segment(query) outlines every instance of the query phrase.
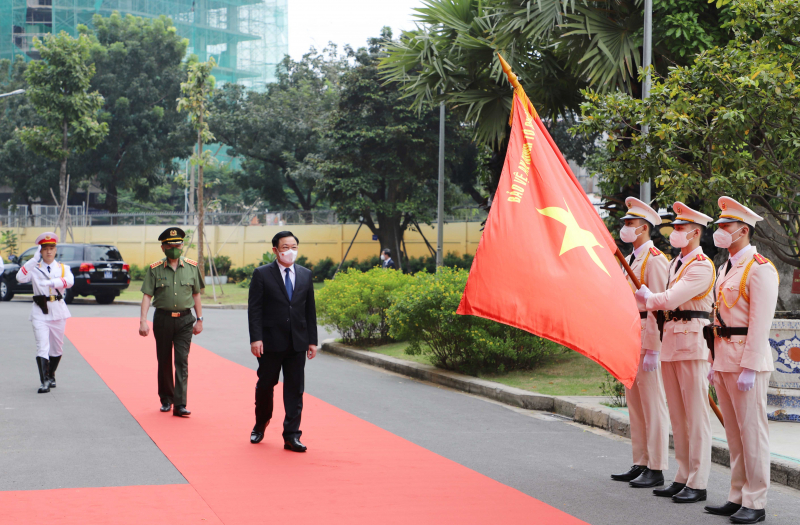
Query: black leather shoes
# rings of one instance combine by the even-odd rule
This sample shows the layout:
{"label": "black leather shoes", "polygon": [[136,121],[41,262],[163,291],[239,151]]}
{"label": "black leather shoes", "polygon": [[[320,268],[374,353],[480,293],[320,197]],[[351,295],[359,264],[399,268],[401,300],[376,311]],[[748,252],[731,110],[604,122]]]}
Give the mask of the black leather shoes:
{"label": "black leather shoes", "polygon": [[307,449],[307,447],[301,443],[297,437],[293,437],[285,440],[284,445],[284,449],[290,450],[296,452],[305,452]]}
{"label": "black leather shoes", "polygon": [[162,406],[160,407],[160,411],[163,412],[169,412],[172,406],[170,403],[163,403],[162,401]]}
{"label": "black leather shoes", "polygon": [[259,443],[263,440],[265,430],[269,423],[269,421],[262,425],[256,424],[251,432],[250,441],[253,445]]}
{"label": "black leather shoes", "polygon": [[706,489],[693,489],[687,486],[683,490],[672,497],[672,500],[677,503],[692,503],[700,501],[705,501],[707,497],[707,493]]}
{"label": "black leather shoes", "polygon": [[685,488],[685,484],[681,483],[673,482],[671,485],[664,489],[655,489],[653,492],[655,496],[662,497],[672,497],[679,493]]}
{"label": "black leather shoes", "polygon": [[173,410],[173,416],[183,417],[188,416],[192,413],[184,407],[186,406],[175,406]]}
{"label": "black leather shoes", "polygon": [[750,524],[765,521],[765,509],[750,509],[742,506],[741,508],[729,518],[732,523],[743,524]]}
{"label": "black leather shoes", "polygon": [[650,488],[664,485],[664,477],[662,471],[658,470],[656,471],[646,468],[638,477],[630,482],[630,486],[634,488]]}
{"label": "black leather shoes", "polygon": [[640,474],[646,470],[646,466],[633,465],[628,472],[620,474],[612,474],[610,479],[617,481],[629,482],[637,478]]}
{"label": "black leather shoes", "polygon": [[741,504],[737,504],[727,501],[726,503],[720,506],[707,506],[703,509],[710,514],[724,516],[730,516],[737,512],[741,508]]}

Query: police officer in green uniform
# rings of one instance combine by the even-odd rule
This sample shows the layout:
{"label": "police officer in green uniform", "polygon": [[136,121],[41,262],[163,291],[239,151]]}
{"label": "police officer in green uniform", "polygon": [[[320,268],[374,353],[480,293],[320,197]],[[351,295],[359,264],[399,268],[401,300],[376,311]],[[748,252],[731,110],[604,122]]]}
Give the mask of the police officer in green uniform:
{"label": "police officer in green uniform", "polygon": [[[162,405],[160,410],[167,413],[174,404],[173,416],[187,416],[191,413],[187,408],[188,357],[192,336],[200,334],[203,328],[203,321],[200,294],[205,286],[203,278],[196,261],[181,256],[185,231],[174,226],[164,231],[158,238],[166,257],[151,264],[145,276],[141,290],[144,294],[142,301],[139,334],[144,337],[149,335],[147,315],[151,302],[155,310],[153,321],[153,331],[156,341],[158,368],[158,392]],[[172,374],[173,345],[175,367],[174,384]],[[197,318],[193,317],[191,311],[194,306]]]}

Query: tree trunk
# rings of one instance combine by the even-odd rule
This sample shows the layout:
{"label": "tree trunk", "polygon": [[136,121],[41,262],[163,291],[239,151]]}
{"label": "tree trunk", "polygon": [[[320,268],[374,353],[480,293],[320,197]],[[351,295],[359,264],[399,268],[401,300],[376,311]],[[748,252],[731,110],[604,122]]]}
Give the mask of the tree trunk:
{"label": "tree trunk", "polygon": [[[67,183],[67,156],[61,162],[59,178],[59,203],[58,226],[60,230],[60,242],[66,242],[67,238],[67,203],[68,194]],[[63,122],[63,134],[62,147],[66,155],[68,148],[68,125],[66,121]]]}
{"label": "tree trunk", "polygon": [[[201,275],[205,277],[204,264],[204,215],[205,213],[203,195],[204,186],[203,177],[203,166],[202,162],[203,148],[202,132],[198,130],[198,154],[200,161],[197,165],[198,169],[197,198],[198,220],[198,265]],[[204,106],[200,112],[200,125],[202,130]]]}
{"label": "tree trunk", "polygon": [[403,254],[400,247],[403,240],[403,232],[401,225],[402,215],[389,216],[377,213],[378,227],[368,224],[373,233],[378,236],[380,244],[382,250],[387,248],[391,250],[392,257],[398,269],[402,271],[402,266]]}

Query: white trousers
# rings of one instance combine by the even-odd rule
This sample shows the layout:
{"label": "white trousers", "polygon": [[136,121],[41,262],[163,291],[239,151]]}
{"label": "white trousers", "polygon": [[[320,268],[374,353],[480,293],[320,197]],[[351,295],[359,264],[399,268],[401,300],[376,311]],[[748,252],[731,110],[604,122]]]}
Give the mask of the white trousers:
{"label": "white trousers", "polygon": [[679,468],[673,481],[684,484],[693,489],[700,490],[707,489],[711,463],[711,443],[712,435],[709,411],[707,374],[710,366],[707,360],[662,361],[662,374],[669,414],[672,425],[675,454]]}
{"label": "white trousers", "polygon": [[61,356],[63,351],[63,342],[66,324],[66,319],[56,320],[40,320],[34,319],[31,320],[37,345],[37,357],[41,357],[49,360],[50,356]]}
{"label": "white trousers", "polygon": [[737,384],[739,373],[715,372],[714,381],[719,402],[719,406],[724,418],[726,435],[730,451],[731,485],[728,500],[751,509],[764,509],[767,501],[767,494],[770,484],[770,467],[769,432],[767,414],[767,392],[771,372],[766,371],[756,373],[756,381],[753,389],[743,392],[738,390]]}
{"label": "white trousers", "polygon": [[642,370],[643,356],[641,356],[638,372],[632,389],[626,389],[626,396],[629,414],[633,459],[633,464],[647,467],[653,470],[666,470],[668,466],[669,428],[669,419],[662,377],[661,367],[651,372],[646,372]]}

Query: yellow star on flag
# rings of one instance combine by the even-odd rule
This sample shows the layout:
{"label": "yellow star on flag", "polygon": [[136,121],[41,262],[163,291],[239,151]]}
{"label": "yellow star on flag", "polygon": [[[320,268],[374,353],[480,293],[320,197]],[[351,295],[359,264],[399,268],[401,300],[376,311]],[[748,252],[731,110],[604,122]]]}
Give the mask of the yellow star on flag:
{"label": "yellow star on flag", "polygon": [[602,248],[592,232],[581,228],[565,202],[566,209],[557,207],[549,207],[542,209],[536,209],[541,214],[547,216],[565,225],[566,227],[559,255],[562,255],[573,248],[584,247],[592,261],[608,275],[610,275],[594,250],[595,246]]}

